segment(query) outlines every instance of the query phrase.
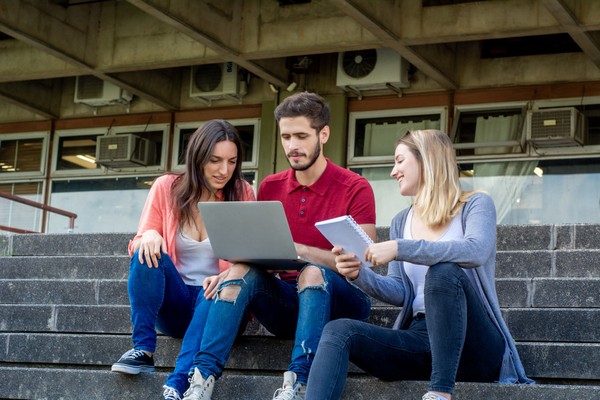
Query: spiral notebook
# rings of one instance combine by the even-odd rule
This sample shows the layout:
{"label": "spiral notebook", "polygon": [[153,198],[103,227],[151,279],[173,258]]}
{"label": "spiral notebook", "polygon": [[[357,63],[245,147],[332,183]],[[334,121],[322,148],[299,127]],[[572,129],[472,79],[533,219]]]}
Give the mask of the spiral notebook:
{"label": "spiral notebook", "polygon": [[352,253],[356,255],[359,260],[361,260],[364,266],[370,267],[373,265],[364,259],[364,253],[368,246],[374,242],[371,239],[355,220],[349,215],[342,216],[317,222],[315,226],[332,245],[342,247],[344,253]]}

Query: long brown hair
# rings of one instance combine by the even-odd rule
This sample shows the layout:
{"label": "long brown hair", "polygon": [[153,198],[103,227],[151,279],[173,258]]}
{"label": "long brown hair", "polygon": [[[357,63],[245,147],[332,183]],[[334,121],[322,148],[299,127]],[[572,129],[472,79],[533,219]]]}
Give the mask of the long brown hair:
{"label": "long brown hair", "polygon": [[216,143],[223,141],[230,141],[234,143],[237,149],[237,156],[236,165],[232,176],[222,190],[224,201],[237,201],[243,199],[244,185],[241,170],[243,158],[241,140],[235,127],[224,120],[210,120],[204,124],[193,133],[187,145],[185,157],[185,170],[178,174],[171,187],[172,191],[174,212],[178,217],[180,228],[185,222],[193,220],[193,212],[203,192],[211,190],[204,176],[204,168],[213,153]]}

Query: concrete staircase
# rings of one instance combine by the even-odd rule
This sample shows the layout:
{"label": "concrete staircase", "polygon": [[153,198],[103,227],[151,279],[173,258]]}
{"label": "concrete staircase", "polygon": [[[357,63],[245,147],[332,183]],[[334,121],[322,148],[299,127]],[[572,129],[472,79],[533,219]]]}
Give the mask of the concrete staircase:
{"label": "concrete staircase", "polygon": [[[125,248],[131,234],[73,234],[69,235],[16,235],[0,238],[0,305],[0,399],[158,399],[168,372],[172,369],[181,341],[161,336],[155,358],[159,372],[132,377],[109,372],[110,365],[131,346],[127,289],[128,259]],[[506,320],[516,341],[528,375],[537,381],[538,385],[513,385],[458,383],[454,399],[600,399],[600,226],[594,225],[498,226],[497,287]],[[217,384],[213,399],[270,399],[274,390],[280,386],[282,373],[287,367],[292,342],[273,338],[257,324],[252,322],[235,348],[223,378]],[[382,382],[353,367],[343,399],[420,399],[428,383],[423,381]],[[377,301],[373,307],[372,322],[390,326],[398,310]],[[387,229],[378,229],[381,239],[387,238]]]}

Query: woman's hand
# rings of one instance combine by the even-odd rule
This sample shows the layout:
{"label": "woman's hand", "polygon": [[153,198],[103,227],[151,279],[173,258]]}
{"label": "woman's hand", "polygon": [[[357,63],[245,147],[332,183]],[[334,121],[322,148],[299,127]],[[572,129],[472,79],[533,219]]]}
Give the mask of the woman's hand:
{"label": "woman's hand", "polygon": [[385,265],[389,262],[395,259],[397,255],[398,246],[396,240],[390,240],[385,242],[375,243],[370,245],[365,252],[365,259],[370,262],[375,266]]}
{"label": "woman's hand", "polygon": [[228,271],[226,270],[217,275],[212,276],[205,278],[202,285],[204,290],[204,296],[208,301],[214,298],[218,290],[219,286],[226,276]]}
{"label": "woman's hand", "polygon": [[362,265],[361,261],[357,259],[356,255],[352,254],[342,254],[342,248],[336,245],[331,251],[335,256],[336,268],[339,273],[350,280],[354,280],[358,278]]}
{"label": "woman's hand", "polygon": [[149,230],[144,232],[138,242],[138,258],[141,264],[144,264],[144,258],[147,262],[149,268],[158,267],[158,260],[161,256],[161,251],[166,254],[166,243],[161,235],[155,230]]}

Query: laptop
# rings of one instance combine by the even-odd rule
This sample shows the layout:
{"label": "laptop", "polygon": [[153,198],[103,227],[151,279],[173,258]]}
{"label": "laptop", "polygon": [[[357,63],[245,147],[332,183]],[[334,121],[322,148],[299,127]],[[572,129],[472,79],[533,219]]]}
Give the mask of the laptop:
{"label": "laptop", "polygon": [[278,201],[267,201],[251,202],[241,201],[229,202],[199,202],[198,206],[204,222],[213,251],[216,257],[234,263],[243,263],[275,270],[296,270],[302,268],[308,261],[300,259],[297,254],[282,203]]}

